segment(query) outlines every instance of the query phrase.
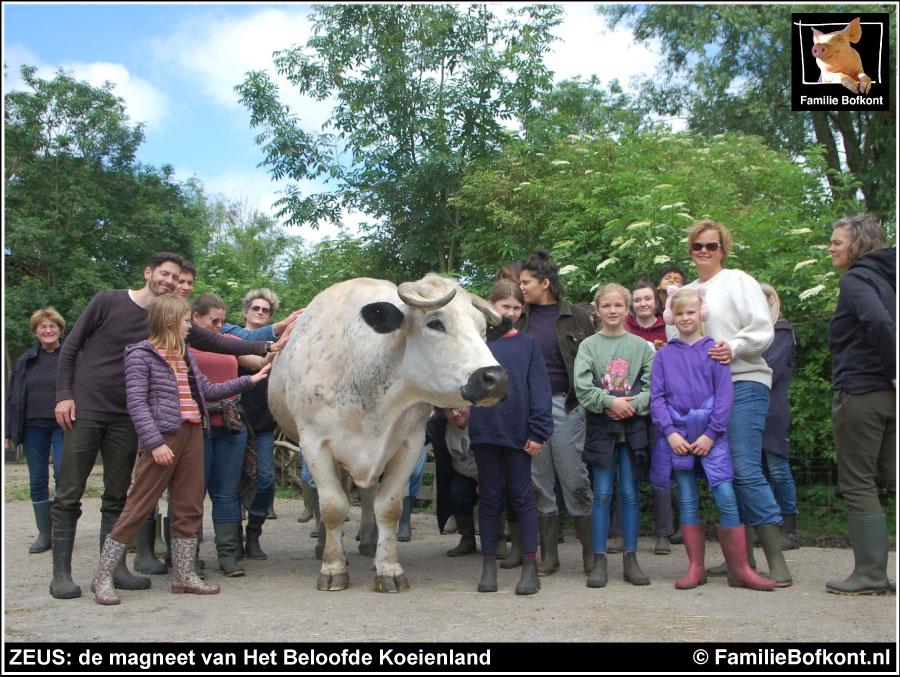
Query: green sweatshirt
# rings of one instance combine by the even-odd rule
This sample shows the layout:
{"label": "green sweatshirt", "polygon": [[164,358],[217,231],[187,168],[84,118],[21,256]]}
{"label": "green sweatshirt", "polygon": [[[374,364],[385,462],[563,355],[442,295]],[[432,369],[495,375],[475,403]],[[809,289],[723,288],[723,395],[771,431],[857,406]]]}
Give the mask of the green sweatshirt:
{"label": "green sweatshirt", "polygon": [[[615,397],[629,395],[639,385],[640,393],[629,403],[635,408],[637,416],[644,416],[649,414],[651,372],[655,351],[646,340],[626,332],[617,336],[609,336],[599,333],[592,335],[581,343],[574,362],[575,391],[579,401],[585,409],[597,413],[602,413],[604,409],[610,408]],[[604,387],[595,386],[593,380],[603,383]]]}

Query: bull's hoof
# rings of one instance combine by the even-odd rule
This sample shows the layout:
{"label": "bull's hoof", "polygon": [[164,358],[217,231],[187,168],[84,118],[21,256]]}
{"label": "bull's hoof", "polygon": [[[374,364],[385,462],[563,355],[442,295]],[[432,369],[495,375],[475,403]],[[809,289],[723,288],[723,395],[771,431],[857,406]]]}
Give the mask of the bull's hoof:
{"label": "bull's hoof", "polygon": [[409,589],[410,585],[406,575],[401,573],[397,576],[392,577],[388,576],[376,576],[375,581],[375,589],[377,592],[396,593],[402,590]]}
{"label": "bull's hoof", "polygon": [[366,542],[361,541],[359,545],[359,551],[362,556],[367,557],[375,557],[376,551],[376,544],[372,543]]}
{"label": "bull's hoof", "polygon": [[345,573],[331,574],[320,573],[317,582],[317,589],[321,591],[338,591],[343,590],[349,587],[349,574]]}

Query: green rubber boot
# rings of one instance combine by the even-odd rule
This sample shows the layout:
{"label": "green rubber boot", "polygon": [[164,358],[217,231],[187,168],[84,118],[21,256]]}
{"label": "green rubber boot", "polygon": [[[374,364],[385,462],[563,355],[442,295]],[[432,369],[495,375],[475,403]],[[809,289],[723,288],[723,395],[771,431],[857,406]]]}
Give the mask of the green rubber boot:
{"label": "green rubber boot", "polygon": [[854,570],[846,579],[839,581],[827,581],[826,590],[831,593],[847,595],[884,595],[893,592],[887,574],[888,548],[888,537],[885,514],[881,511],[868,513],[848,512],[848,519],[854,554]]}

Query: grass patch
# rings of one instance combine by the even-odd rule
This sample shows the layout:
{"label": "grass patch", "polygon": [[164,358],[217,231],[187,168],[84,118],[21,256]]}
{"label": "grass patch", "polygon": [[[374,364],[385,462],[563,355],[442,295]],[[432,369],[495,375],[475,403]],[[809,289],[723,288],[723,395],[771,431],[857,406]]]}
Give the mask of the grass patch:
{"label": "grass patch", "polygon": [[[17,483],[7,485],[6,490],[6,501],[30,501],[30,484]],[[104,488],[95,486],[88,485],[85,490],[83,498],[101,498]]]}

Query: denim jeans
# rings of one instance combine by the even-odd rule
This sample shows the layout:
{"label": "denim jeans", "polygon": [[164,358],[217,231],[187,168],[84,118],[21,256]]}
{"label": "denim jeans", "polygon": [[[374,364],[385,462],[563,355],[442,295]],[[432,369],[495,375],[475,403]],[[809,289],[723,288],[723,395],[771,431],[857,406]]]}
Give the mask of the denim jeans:
{"label": "denim jeans", "polygon": [[274,470],[274,432],[256,433],[256,444],[258,464],[258,486],[256,495],[249,509],[250,514],[267,514],[271,500],[275,493]]}
{"label": "denim jeans", "polygon": [[228,523],[239,522],[241,518],[240,501],[238,492],[247,442],[247,433],[246,426],[242,426],[242,433],[235,435],[229,434],[224,426],[213,426],[210,436],[204,438],[204,462],[205,484],[212,503],[212,522],[217,523]]}
{"label": "denim jeans", "polygon": [[765,462],[764,471],[771,485],[782,515],[798,515],[796,490],[790,467],[790,459],[783,457],[764,449],[764,456]]}
{"label": "denim jeans", "polygon": [[415,500],[419,493],[422,485],[427,457],[427,445],[422,450],[419,460],[410,477],[408,485],[408,490],[407,495],[411,501]]}
{"label": "denim jeans", "polygon": [[54,486],[58,484],[58,472],[63,446],[63,429],[57,426],[52,427],[24,426],[23,445],[29,472],[30,490],[31,501],[36,503],[49,500],[48,464],[52,445],[53,470]]}
{"label": "denim jeans", "polygon": [[771,487],[765,477],[762,468],[762,440],[768,408],[769,388],[763,384],[751,381],[736,381],[734,385],[734,400],[727,430],[730,450],[734,471],[734,487],[742,522],[750,526],[781,524],[781,512]]}
{"label": "denim jeans", "polygon": [[606,469],[596,465],[591,466],[594,480],[593,499],[591,516],[594,553],[605,553],[609,530],[610,514],[610,505],[613,494],[613,482],[615,469],[618,465],[618,483],[622,504],[622,523],[625,552],[636,552],[639,516],[638,494],[636,478],[633,471],[627,446],[624,442],[615,444],[612,467]]}
{"label": "denim jeans", "polygon": [[309,484],[311,488],[316,489],[316,485],[313,477],[311,474],[303,456],[301,452],[301,481],[305,481]]}
{"label": "denim jeans", "polygon": [[[699,503],[699,496],[697,484],[697,478],[694,470],[679,470],[675,469],[674,474],[678,490],[681,520],[682,525],[700,524]],[[731,481],[725,481],[712,488],[712,493],[718,509],[719,517],[719,525],[723,527],[737,527],[741,524],[735,495]]]}
{"label": "denim jeans", "polygon": [[477,503],[477,491],[478,483],[475,479],[459,474],[454,471],[451,476],[448,506],[450,514],[470,514]]}

